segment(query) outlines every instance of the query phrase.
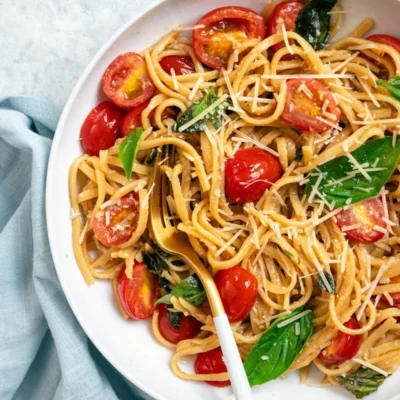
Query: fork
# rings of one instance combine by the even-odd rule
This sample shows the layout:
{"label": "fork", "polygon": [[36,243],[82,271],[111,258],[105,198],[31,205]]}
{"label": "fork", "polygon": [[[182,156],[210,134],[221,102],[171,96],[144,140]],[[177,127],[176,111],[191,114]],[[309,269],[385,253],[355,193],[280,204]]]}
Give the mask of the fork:
{"label": "fork", "polygon": [[159,163],[163,153],[159,151],[155,164],[152,182],[154,185],[150,200],[150,210],[149,227],[151,235],[159,247],[168,253],[177,256],[190,266],[200,279],[206,292],[210,305],[217,333],[235,397],[239,400],[247,400],[251,399],[251,390],[240,356],[231,327],[224,309],[218,290],[210,273],[204,265],[193,248],[186,233],[178,230],[171,221],[168,205],[166,200],[168,187],[165,174],[161,173]]}

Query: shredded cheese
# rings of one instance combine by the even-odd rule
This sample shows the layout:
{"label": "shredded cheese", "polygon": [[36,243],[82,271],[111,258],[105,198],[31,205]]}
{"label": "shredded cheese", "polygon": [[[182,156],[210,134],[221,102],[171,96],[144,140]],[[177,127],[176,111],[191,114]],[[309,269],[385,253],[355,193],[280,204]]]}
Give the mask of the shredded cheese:
{"label": "shredded cheese", "polygon": [[331,73],[333,74],[292,74],[272,75],[268,75],[266,74],[261,76],[262,79],[278,80],[297,79],[350,79],[354,78],[354,75],[350,74],[337,74]]}
{"label": "shredded cheese", "polygon": [[176,31],[188,31],[201,29],[205,28],[205,25],[203,24],[197,24],[199,25],[190,26],[184,27],[186,26],[180,26],[174,29]]}
{"label": "shredded cheese", "polygon": [[174,68],[171,68],[170,71],[173,82],[173,86],[176,92],[177,91],[179,90],[178,80],[177,82],[176,74]]}
{"label": "shredded cheese", "polygon": [[352,361],[371,369],[385,376],[385,377],[389,376],[389,373],[381,369],[366,361],[358,358],[353,358]]}
{"label": "shredded cheese", "polygon": [[200,76],[197,80],[191,91],[191,93],[189,95],[189,100],[191,100],[192,101],[195,97],[200,86],[204,81],[204,77],[202,76]]}
{"label": "shredded cheese", "polygon": [[294,53],[289,43],[287,32],[286,28],[284,23],[282,23],[282,32],[284,40],[285,45],[288,50],[289,54],[293,55]]}
{"label": "shredded cheese", "polygon": [[281,328],[290,324],[293,322],[294,322],[308,314],[312,312],[311,310],[306,310],[293,317],[281,322],[277,324],[277,328]]}
{"label": "shredded cheese", "polygon": [[337,66],[332,70],[332,73],[336,73],[337,72],[349,63],[360,54],[359,53],[358,51],[344,61]]}
{"label": "shredded cheese", "polygon": [[218,256],[221,254],[235,241],[244,231],[245,230],[241,229],[227,242],[216,252],[216,256]]}
{"label": "shredded cheese", "polygon": [[143,200],[143,204],[142,206],[143,208],[147,208],[148,206],[150,196],[155,186],[155,183],[153,183],[150,188]]}

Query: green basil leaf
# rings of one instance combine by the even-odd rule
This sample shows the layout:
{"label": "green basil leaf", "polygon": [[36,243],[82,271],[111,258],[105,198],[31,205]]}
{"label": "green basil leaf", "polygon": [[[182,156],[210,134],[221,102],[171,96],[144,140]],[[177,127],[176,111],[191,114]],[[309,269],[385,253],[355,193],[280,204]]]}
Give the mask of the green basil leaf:
{"label": "green basil leaf", "polygon": [[351,393],[358,399],[360,399],[378,390],[379,386],[384,382],[385,376],[371,369],[367,368],[360,368],[355,372],[347,375],[343,377],[339,375],[336,379],[341,386]]}
{"label": "green basil leaf", "polygon": [[329,284],[329,287],[326,285],[320,274],[317,276],[316,281],[317,285],[323,290],[329,293],[334,294],[336,293],[336,283],[332,275],[326,271],[322,271],[325,277]]}
{"label": "green basil leaf", "polygon": [[[321,174],[322,178],[318,187],[318,190],[327,202],[334,205],[336,208],[359,202],[377,195],[393,173],[399,160],[400,154],[400,140],[397,140],[393,148],[393,142],[391,137],[387,137],[382,139],[369,140],[353,152],[350,153],[360,165],[368,162],[369,166],[366,170],[371,179],[370,181],[363,175],[359,173],[355,167],[346,156],[339,157],[320,165],[312,171],[309,182],[307,183],[306,190],[308,197]],[[373,171],[368,171],[369,167]],[[342,180],[347,177],[350,179]]]}
{"label": "green basil leaf", "polygon": [[[283,374],[292,364],[305,345],[311,334],[313,329],[313,316],[312,312],[305,313],[298,319],[284,326],[278,327],[281,323],[308,310],[304,307],[300,307],[288,315],[283,316],[277,319],[266,332],[264,332],[249,354],[245,359],[244,366],[250,385],[253,386],[263,384],[277,378]],[[296,336],[296,322],[300,324],[300,334]]]}
{"label": "green basil leaf", "polygon": [[142,138],[143,128],[137,128],[124,139],[119,146],[118,150],[118,154],[123,166],[126,177],[128,181],[131,179],[132,170],[137,154],[140,144]]}
{"label": "green basil leaf", "polygon": [[161,276],[163,270],[169,270],[169,265],[165,262],[164,257],[166,253],[156,246],[155,247],[156,251],[152,253],[146,252],[142,252],[142,256],[144,264],[146,265],[150,272],[154,273],[158,276],[161,289],[161,295],[164,296],[171,292],[171,285],[169,281]]}
{"label": "green basil leaf", "polygon": [[[185,111],[177,122],[173,125],[172,130],[176,132],[180,132],[179,129],[184,125],[200,114],[218,100],[213,88],[211,88],[202,99],[194,103]],[[226,100],[219,105],[211,111],[203,118],[181,132],[189,133],[193,133],[203,131],[208,121],[217,129],[222,125],[220,111],[228,108],[229,104]]]}
{"label": "green basil leaf", "polygon": [[167,318],[173,328],[178,331],[180,327],[180,323],[183,316],[183,313],[181,312],[173,312],[168,310],[166,311],[167,315]]}
{"label": "green basil leaf", "polygon": [[398,101],[400,101],[400,76],[395,76],[386,81],[380,79],[376,81],[377,84],[381,86],[386,88],[391,96],[392,97]]}
{"label": "green basil leaf", "polygon": [[302,147],[298,149],[296,153],[295,160],[295,161],[300,162],[303,158],[303,149]]}
{"label": "green basil leaf", "polygon": [[158,153],[157,148],[153,148],[150,152],[146,160],[146,163],[151,166],[153,165]]}
{"label": "green basil leaf", "polygon": [[296,32],[309,42],[312,47],[317,50],[323,49],[329,40],[330,22],[330,16],[328,13],[336,4],[338,0],[311,0],[298,14],[295,27],[295,32]]}

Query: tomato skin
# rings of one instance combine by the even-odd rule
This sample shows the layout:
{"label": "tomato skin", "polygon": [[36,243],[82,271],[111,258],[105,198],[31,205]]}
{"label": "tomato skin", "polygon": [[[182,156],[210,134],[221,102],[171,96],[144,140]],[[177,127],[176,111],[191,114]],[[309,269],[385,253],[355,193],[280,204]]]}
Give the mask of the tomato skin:
{"label": "tomato skin", "polygon": [[363,243],[373,243],[381,239],[384,235],[384,233],[373,229],[373,226],[376,225],[386,229],[387,227],[386,222],[383,220],[384,214],[382,199],[380,197],[367,200],[357,204],[346,210],[341,211],[337,216],[336,214],[337,224],[341,229],[344,227],[361,223],[362,225],[357,229],[350,230],[343,232],[347,237],[353,240]]}
{"label": "tomato skin", "polygon": [[[296,129],[308,132],[322,133],[333,128],[324,122],[317,119],[318,116],[323,117],[322,107],[327,99],[328,103],[326,111],[334,115],[336,119],[330,119],[326,118],[334,124],[338,124],[341,114],[341,112],[332,95],[325,86],[321,84],[318,80],[312,79],[291,79],[287,81],[288,89],[284,110],[281,115],[282,119],[291,125]],[[303,83],[312,94],[314,96],[310,99],[303,91],[297,92],[298,89]]]}
{"label": "tomato skin", "polygon": [[[93,221],[93,230],[96,237],[103,245],[110,247],[119,245],[127,241],[132,235],[136,228],[139,217],[139,204],[137,192],[130,192],[115,203],[110,205],[97,213]],[[106,216],[108,212],[110,221],[108,225]],[[120,225],[122,229],[115,229]]]}
{"label": "tomato skin", "polygon": [[171,343],[176,344],[183,340],[190,339],[194,338],[200,331],[201,323],[191,316],[187,316],[183,315],[180,322],[179,329],[177,330],[172,326],[168,319],[167,314],[167,309],[165,304],[163,304],[158,307],[159,311],[158,322],[159,331],[164,338]]}
{"label": "tomato skin", "polygon": [[115,59],[107,68],[102,77],[102,88],[107,97],[117,105],[122,108],[129,108],[138,106],[153,96],[155,88],[147,71],[145,61],[139,54],[131,52],[122,54]]}
{"label": "tomato skin", "polygon": [[111,103],[106,101],[99,104],[89,113],[81,127],[80,138],[83,149],[89,155],[94,156],[98,156],[100,151],[110,148],[115,142],[118,136],[118,127],[122,113],[121,110]]}
{"label": "tomato skin", "polygon": [[150,100],[149,100],[131,109],[125,114],[121,120],[120,125],[120,132],[123,137],[127,136],[137,128],[142,127],[141,115],[144,110],[149,104]]}
{"label": "tomato skin", "polygon": [[377,35],[372,35],[366,38],[368,40],[383,44],[393,47],[396,51],[400,53],[400,39],[394,37],[389,35],[383,34],[375,34]]}
{"label": "tomato skin", "polygon": [[[300,2],[296,1],[285,1],[276,5],[268,21],[268,35],[270,36],[281,32],[282,30],[281,26],[283,21],[285,25],[286,31],[294,31],[295,29],[296,21],[299,13],[304,6],[304,4]],[[278,43],[272,47],[275,52],[286,46],[282,43]],[[289,55],[285,56],[286,60],[295,58],[295,56]],[[294,41],[293,39],[289,39],[289,44],[292,45]]]}
{"label": "tomato skin", "polygon": [[[199,353],[194,363],[194,367],[196,374],[214,374],[218,373],[227,372],[227,368],[223,360],[222,350],[220,347],[203,353]],[[221,387],[225,387],[230,385],[230,381],[204,381],[212,386]]]}
{"label": "tomato skin", "polygon": [[245,203],[257,201],[262,197],[266,189],[270,188],[272,184],[280,178],[283,172],[279,161],[277,158],[266,151],[258,148],[248,148],[237,151],[234,156],[227,160],[225,166],[225,189],[229,198],[238,203]]}
{"label": "tomato skin", "polygon": [[190,74],[196,72],[195,67],[192,60],[190,56],[167,56],[161,59],[160,64],[163,70],[170,75],[173,68],[176,75],[181,75]]}
{"label": "tomato skin", "polygon": [[228,6],[215,9],[205,15],[198,21],[196,25],[205,25],[205,28],[193,30],[193,49],[197,58],[204,64],[213,69],[221,70],[226,67],[228,58],[232,49],[232,41],[239,41],[248,38],[257,38],[264,39],[266,35],[266,24],[262,16],[249,8],[234,6]]}
{"label": "tomato skin", "polygon": [[[400,309],[400,293],[390,293],[390,295],[393,301],[393,305],[390,305],[390,303],[386,296],[384,295],[381,296],[380,301],[390,306],[391,307],[395,307],[399,309]],[[399,318],[398,316],[397,318]]]}
{"label": "tomato skin", "polygon": [[237,322],[242,320],[248,316],[256,301],[258,290],[258,282],[255,276],[250,272],[244,269],[240,266],[236,266],[231,268],[218,271],[214,277],[215,282],[217,287],[227,315],[230,322]]}
{"label": "tomato skin", "polygon": [[125,268],[121,270],[118,280],[118,291],[120,300],[123,307],[127,314],[133,319],[138,320],[142,320],[150,318],[153,314],[155,309],[155,302],[158,297],[158,282],[155,274],[151,273],[143,263],[135,263],[133,267],[132,279],[128,278],[125,272]]}
{"label": "tomato skin", "polygon": [[[353,358],[358,352],[360,347],[361,341],[361,335],[349,335],[339,331],[337,336],[333,339],[331,344],[321,351],[318,357],[320,360],[328,364],[338,364],[342,362]],[[354,315],[344,324],[347,328],[355,330],[361,328],[357,320]]]}

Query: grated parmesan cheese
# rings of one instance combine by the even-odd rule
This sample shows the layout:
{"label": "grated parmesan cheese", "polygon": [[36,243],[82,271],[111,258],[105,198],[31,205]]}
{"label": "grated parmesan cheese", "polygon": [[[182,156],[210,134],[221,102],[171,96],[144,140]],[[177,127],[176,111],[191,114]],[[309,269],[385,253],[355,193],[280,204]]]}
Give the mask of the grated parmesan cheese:
{"label": "grated parmesan cheese", "polygon": [[366,361],[358,358],[353,358],[352,361],[371,369],[385,376],[385,377],[389,376],[389,373],[381,369]]}
{"label": "grated parmesan cheese", "polygon": [[306,310],[293,317],[281,322],[277,324],[277,328],[281,328],[290,324],[293,322],[294,322],[306,315],[312,312],[311,310]]}

